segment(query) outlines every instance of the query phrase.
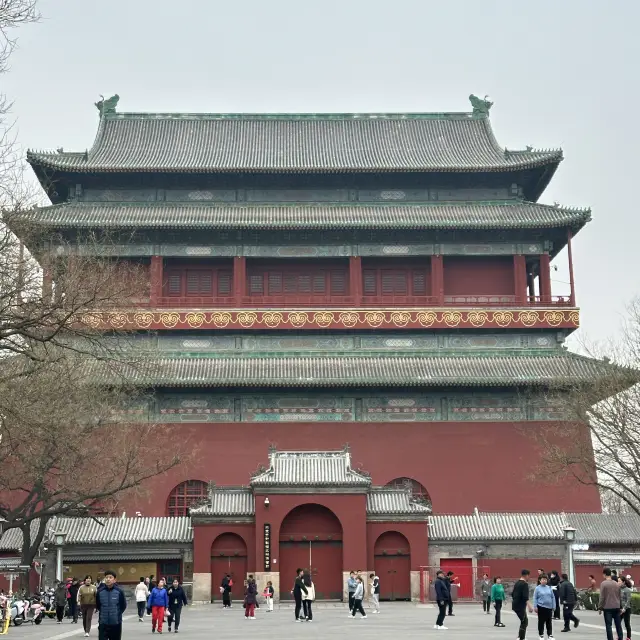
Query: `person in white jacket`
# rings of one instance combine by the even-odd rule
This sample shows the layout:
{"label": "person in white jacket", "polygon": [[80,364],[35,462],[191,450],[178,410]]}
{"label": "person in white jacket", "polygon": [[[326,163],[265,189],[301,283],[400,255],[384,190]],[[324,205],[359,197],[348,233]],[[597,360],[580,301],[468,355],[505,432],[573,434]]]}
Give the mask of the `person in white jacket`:
{"label": "person in white jacket", "polygon": [[362,604],[364,597],[364,585],[362,577],[358,575],[356,578],[357,583],[356,590],[354,596],[354,601],[352,613],[352,617],[355,618],[355,614],[359,611],[363,619],[367,617]]}
{"label": "person in white jacket", "polygon": [[303,582],[307,588],[307,592],[302,594],[302,598],[303,610],[305,619],[310,623],[313,619],[312,604],[315,598],[315,588],[309,573],[306,571],[303,575]]}
{"label": "person in white jacket", "polygon": [[147,602],[149,594],[149,590],[145,582],[145,578],[141,576],[140,581],[136,586],[135,591],[135,596],[137,605],[137,609],[139,618],[139,622],[143,622]]}
{"label": "person in white jacket", "polygon": [[380,580],[378,576],[371,572],[370,576],[371,583],[371,602],[374,608],[373,614],[380,613],[379,601],[380,587]]}

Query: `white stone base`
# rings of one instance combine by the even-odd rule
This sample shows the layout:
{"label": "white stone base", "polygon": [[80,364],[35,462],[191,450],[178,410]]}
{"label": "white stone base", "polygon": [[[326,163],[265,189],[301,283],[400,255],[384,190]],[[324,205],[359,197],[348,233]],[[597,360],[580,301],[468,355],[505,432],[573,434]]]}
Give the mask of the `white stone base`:
{"label": "white stone base", "polygon": [[197,602],[210,603],[212,594],[211,589],[212,577],[211,573],[193,573],[193,596],[192,598],[193,602]]}
{"label": "white stone base", "polygon": [[411,602],[419,602],[420,598],[420,571],[411,571],[410,574]]}

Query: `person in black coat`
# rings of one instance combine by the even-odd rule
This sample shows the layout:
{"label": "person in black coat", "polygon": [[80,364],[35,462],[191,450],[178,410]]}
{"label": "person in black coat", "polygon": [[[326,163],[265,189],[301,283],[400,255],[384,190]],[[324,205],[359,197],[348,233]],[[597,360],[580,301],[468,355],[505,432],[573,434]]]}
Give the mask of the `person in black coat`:
{"label": "person in black coat", "polygon": [[233,583],[230,574],[226,574],[223,578],[221,582],[220,588],[222,596],[223,606],[226,609],[231,608],[231,596]]}
{"label": "person in black coat", "polygon": [[300,613],[302,609],[302,593],[307,594],[308,591],[303,579],[304,572],[302,568],[297,568],[296,577],[292,592],[295,602],[295,620],[300,621]]}
{"label": "person in black coat", "polygon": [[442,571],[438,571],[434,584],[436,595],[436,600],[438,608],[438,614],[435,626],[436,629],[447,629],[443,626],[447,611],[447,605],[450,597],[449,584]]}
{"label": "person in black coat", "polygon": [[560,597],[559,590],[560,578],[558,572],[553,570],[549,573],[548,584],[554,592],[555,602],[555,609],[553,617],[556,620],[560,620]]}
{"label": "person in black coat", "polygon": [[172,625],[175,621],[175,633],[178,633],[181,617],[182,606],[189,604],[184,590],[177,579],[174,579],[172,584],[168,590],[169,605],[168,626],[169,633],[171,630]]}
{"label": "person in black coat", "polygon": [[579,625],[579,619],[572,613],[577,602],[577,593],[575,587],[569,580],[567,574],[562,574],[558,591],[560,602],[563,606],[564,631],[570,631],[570,622],[574,622],[574,628]]}

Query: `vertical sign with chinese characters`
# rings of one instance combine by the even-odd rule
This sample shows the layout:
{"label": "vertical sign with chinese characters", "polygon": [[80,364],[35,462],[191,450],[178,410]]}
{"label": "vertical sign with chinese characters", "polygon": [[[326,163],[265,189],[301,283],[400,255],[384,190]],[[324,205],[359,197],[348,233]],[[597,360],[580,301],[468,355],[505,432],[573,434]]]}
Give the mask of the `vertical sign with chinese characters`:
{"label": "vertical sign with chinese characters", "polygon": [[271,528],[270,524],[266,523],[264,525],[264,568],[265,572],[271,571]]}

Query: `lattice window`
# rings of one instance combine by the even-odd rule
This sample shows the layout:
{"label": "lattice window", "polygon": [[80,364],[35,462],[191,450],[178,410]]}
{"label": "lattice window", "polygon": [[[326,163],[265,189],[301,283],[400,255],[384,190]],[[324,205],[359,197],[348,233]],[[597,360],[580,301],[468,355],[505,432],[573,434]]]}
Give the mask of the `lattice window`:
{"label": "lattice window", "polygon": [[264,281],[262,273],[257,275],[251,275],[249,281],[249,290],[250,294],[263,294],[264,290]]}
{"label": "lattice window", "polygon": [[427,271],[424,269],[408,269],[367,269],[363,270],[363,292],[365,296],[374,296],[378,295],[389,296],[404,296],[408,295],[423,296],[427,294]]}
{"label": "lattice window", "polygon": [[431,499],[425,487],[417,481],[406,477],[401,477],[393,480],[385,486],[401,489],[404,489],[410,486],[413,497],[429,504],[431,504]]}
{"label": "lattice window", "polygon": [[180,484],[173,489],[170,494],[167,503],[167,516],[174,517],[187,516],[189,507],[198,502],[205,500],[208,496],[208,486],[206,482],[195,480],[189,480]]}
{"label": "lattice window", "polygon": [[345,273],[341,271],[332,271],[330,275],[331,279],[331,293],[335,295],[346,295],[346,280]]}
{"label": "lattice window", "polygon": [[227,296],[231,295],[232,290],[233,276],[232,271],[219,271],[217,279],[217,290],[218,296]]}

